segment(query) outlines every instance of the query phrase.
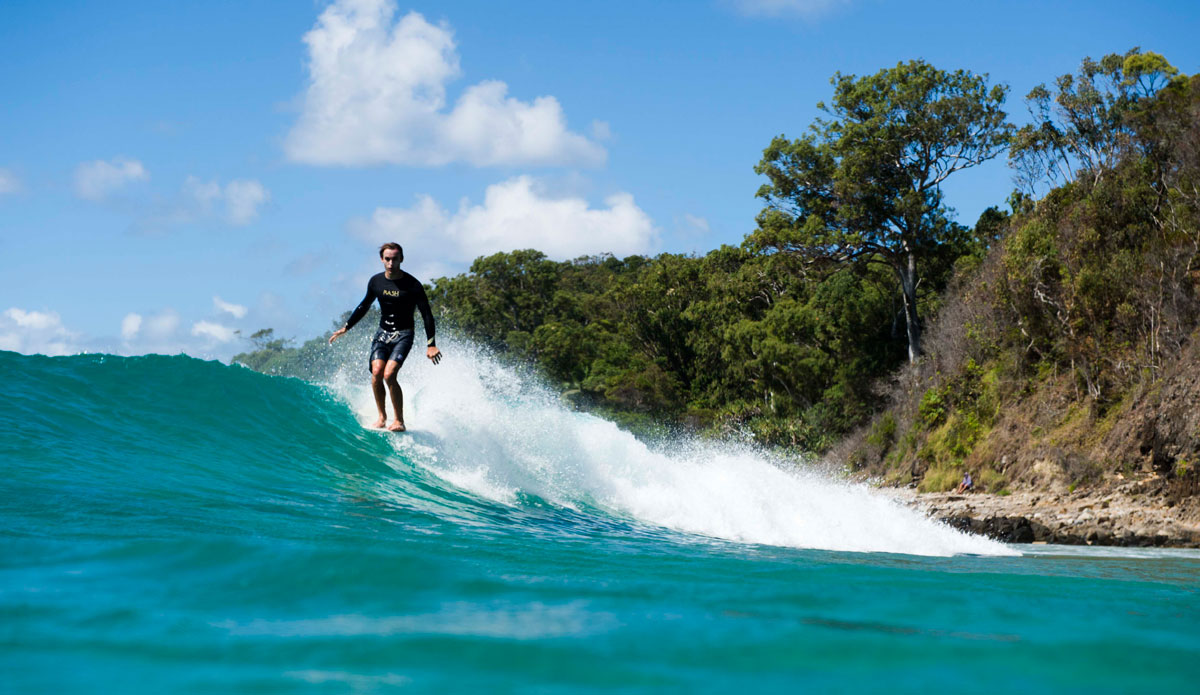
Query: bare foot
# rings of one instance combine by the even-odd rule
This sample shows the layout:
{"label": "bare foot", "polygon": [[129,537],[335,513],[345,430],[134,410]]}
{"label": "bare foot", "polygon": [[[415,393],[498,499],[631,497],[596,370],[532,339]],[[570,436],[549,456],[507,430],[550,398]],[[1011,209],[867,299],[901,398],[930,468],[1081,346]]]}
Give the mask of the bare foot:
{"label": "bare foot", "polygon": [[389,431],[396,432],[403,432],[407,430],[404,423],[397,419],[392,422],[387,428]]}
{"label": "bare foot", "polygon": [[381,416],[370,426],[373,428],[384,428],[386,423],[386,417]]}

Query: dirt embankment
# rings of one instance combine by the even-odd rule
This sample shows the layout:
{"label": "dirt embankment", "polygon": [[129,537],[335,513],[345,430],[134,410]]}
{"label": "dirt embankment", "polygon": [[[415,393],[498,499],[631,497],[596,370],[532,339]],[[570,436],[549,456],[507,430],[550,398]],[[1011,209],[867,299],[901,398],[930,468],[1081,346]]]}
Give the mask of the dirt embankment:
{"label": "dirt embankment", "polygon": [[[973,473],[977,481],[990,469],[1004,476],[993,489],[960,495],[943,492],[919,492],[910,488],[885,488],[898,499],[954,526],[1010,542],[1045,542],[1071,544],[1200,547],[1200,334],[1195,334],[1185,350],[1156,381],[1135,390],[1099,418],[1084,412],[1084,405],[1061,386],[1027,394],[1002,406],[1000,419],[966,459],[963,468]],[[919,482],[918,463],[913,463],[913,485]]]}

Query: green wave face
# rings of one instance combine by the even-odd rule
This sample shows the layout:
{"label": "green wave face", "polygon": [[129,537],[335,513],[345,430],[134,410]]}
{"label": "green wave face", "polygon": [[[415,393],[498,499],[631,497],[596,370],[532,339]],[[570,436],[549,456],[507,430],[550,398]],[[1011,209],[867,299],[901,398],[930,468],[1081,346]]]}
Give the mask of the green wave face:
{"label": "green wave face", "polygon": [[50,522],[65,533],[153,536],[262,533],[271,528],[281,536],[343,526],[348,503],[387,509],[388,519],[437,525],[461,515],[479,514],[479,502],[408,463],[385,436],[363,429],[348,408],[327,389],[290,378],[268,377],[243,368],[181,356],[82,356],[55,358],[0,353],[0,369],[7,375],[9,399],[0,407],[1,447],[7,463],[6,512],[32,532]]}

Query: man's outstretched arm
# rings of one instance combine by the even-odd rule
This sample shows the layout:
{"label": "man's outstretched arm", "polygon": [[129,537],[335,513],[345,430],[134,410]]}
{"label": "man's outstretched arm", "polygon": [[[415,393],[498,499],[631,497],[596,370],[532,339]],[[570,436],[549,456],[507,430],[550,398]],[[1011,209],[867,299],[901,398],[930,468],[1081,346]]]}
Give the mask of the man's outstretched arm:
{"label": "man's outstretched arm", "polygon": [[417,303],[417,307],[421,314],[427,338],[427,357],[436,365],[440,362],[442,355],[435,342],[435,327],[433,315],[430,307],[428,299],[423,287],[418,282]]}
{"label": "man's outstretched arm", "polygon": [[335,331],[330,337],[328,343],[332,344],[335,340],[343,335],[359,321],[368,311],[375,298],[375,296],[369,284],[366,295],[354,310],[344,326]]}

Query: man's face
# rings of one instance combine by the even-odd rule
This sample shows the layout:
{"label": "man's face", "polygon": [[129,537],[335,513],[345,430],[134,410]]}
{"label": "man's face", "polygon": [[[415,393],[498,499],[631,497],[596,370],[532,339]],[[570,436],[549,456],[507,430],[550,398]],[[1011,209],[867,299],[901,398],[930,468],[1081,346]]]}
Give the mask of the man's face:
{"label": "man's face", "polygon": [[381,258],[386,272],[391,273],[400,268],[399,252],[394,249],[386,249],[383,253]]}

